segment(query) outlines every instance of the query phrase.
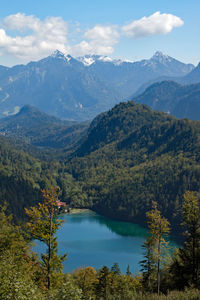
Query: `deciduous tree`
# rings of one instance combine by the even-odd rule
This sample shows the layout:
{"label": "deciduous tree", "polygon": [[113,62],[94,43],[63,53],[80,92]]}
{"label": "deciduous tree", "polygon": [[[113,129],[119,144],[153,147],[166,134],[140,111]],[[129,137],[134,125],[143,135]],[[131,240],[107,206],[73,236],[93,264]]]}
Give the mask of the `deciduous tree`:
{"label": "deciduous tree", "polygon": [[158,206],[157,202],[153,202],[152,210],[146,213],[147,220],[149,232],[150,235],[145,243],[143,247],[145,248],[146,252],[145,256],[146,260],[142,262],[143,266],[144,273],[148,281],[150,280],[153,272],[155,271],[156,273],[157,293],[160,294],[160,285],[161,277],[160,279],[161,266],[165,259],[166,251],[167,245],[168,247],[168,243],[165,239],[165,236],[169,234],[170,230],[169,223],[167,219],[162,216]]}
{"label": "deciduous tree", "polygon": [[57,203],[58,199],[58,191],[53,187],[49,190],[42,190],[43,199],[43,203],[39,203],[37,207],[32,207],[29,209],[25,209],[26,213],[29,218],[29,222],[27,222],[27,229],[31,234],[32,237],[44,243],[47,247],[47,252],[44,254],[42,254],[42,263],[46,276],[46,285],[49,290],[53,282],[56,283],[56,280],[62,272],[63,267],[62,264],[66,257],[66,255],[58,255],[58,246],[57,239],[55,235],[60,226],[62,225],[63,221],[57,218],[58,207]]}

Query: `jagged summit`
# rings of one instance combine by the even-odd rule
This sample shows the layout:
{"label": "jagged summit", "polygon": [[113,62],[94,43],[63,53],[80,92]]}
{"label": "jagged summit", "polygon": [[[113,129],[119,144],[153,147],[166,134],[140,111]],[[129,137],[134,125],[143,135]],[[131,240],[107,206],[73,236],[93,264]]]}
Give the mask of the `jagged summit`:
{"label": "jagged summit", "polygon": [[81,56],[77,57],[77,61],[78,60],[84,64],[85,66],[89,66],[93,64],[94,62],[95,64],[96,59],[96,55],[84,55],[86,56]]}
{"label": "jagged summit", "polygon": [[72,58],[72,56],[68,54],[64,54],[64,53],[58,50],[55,50],[51,55],[52,58],[62,59],[68,61],[70,61]]}
{"label": "jagged summit", "polygon": [[161,63],[172,62],[170,61],[174,60],[173,58],[165,54],[160,51],[156,51],[154,55],[152,56],[150,60],[157,61]]}

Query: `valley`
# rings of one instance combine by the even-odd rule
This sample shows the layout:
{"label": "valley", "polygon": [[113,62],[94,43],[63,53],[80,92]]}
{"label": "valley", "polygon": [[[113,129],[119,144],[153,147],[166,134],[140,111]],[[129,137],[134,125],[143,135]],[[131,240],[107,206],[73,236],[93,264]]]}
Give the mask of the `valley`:
{"label": "valley", "polygon": [[[155,269],[148,270],[149,262],[155,267],[158,259],[166,259],[164,251],[168,244],[177,247],[182,243],[175,256],[169,247],[170,263],[162,265],[162,290],[165,294],[168,289],[182,289],[182,273],[189,267],[186,262],[182,269],[183,256],[191,255],[191,236],[185,237],[189,232],[184,229],[193,230],[190,226],[191,212],[195,206],[195,229],[198,237],[199,212],[200,148],[200,80],[195,82],[199,67],[184,64],[170,57],[158,52],[149,60],[134,63],[108,59],[102,56],[72,57],[57,51],[54,54],[40,61],[10,68],[0,68],[0,84],[9,96],[0,103],[0,199],[2,228],[0,232],[3,241],[10,238],[8,246],[2,245],[2,250],[6,247],[12,252],[15,235],[20,235],[19,244],[22,249],[22,257],[28,260],[21,265],[30,270],[31,280],[35,283],[39,278],[42,282],[38,283],[40,293],[42,289],[51,291],[49,278],[42,275],[43,270],[48,270],[48,258],[53,253],[55,261],[52,278],[61,279],[69,283],[70,277],[72,289],[80,284],[83,271],[90,273],[87,285],[91,285],[93,300],[101,285],[101,274],[107,274],[111,281],[109,287],[110,292],[115,286],[118,294],[123,279],[125,292],[132,288],[131,296],[136,292],[156,292]],[[39,211],[48,199],[57,211],[57,198],[72,209],[78,209],[79,213],[52,216],[52,207],[44,206],[42,213]],[[55,226],[50,253],[46,247],[49,235],[46,231],[49,224]],[[157,251],[157,240],[153,240],[153,233],[160,234],[160,229],[161,253],[153,259],[150,251]],[[31,240],[36,239],[38,235],[42,247],[38,242],[34,251],[41,255],[41,261],[34,254],[29,254]],[[191,270],[184,280],[185,288],[191,281]],[[55,282],[54,293],[58,293],[59,284]],[[150,225],[156,226],[161,225],[154,233]],[[64,262],[66,249],[70,259]],[[147,280],[148,271],[154,277]],[[57,229],[61,226],[62,220],[66,221],[55,235]],[[29,223],[30,215],[35,222]],[[88,294],[81,285],[81,291]],[[4,114],[15,110],[14,114]],[[148,286],[148,280],[152,281],[152,285]],[[156,78],[166,79],[157,82]],[[138,87],[141,92],[136,96]],[[153,217],[149,222],[151,213]]]}

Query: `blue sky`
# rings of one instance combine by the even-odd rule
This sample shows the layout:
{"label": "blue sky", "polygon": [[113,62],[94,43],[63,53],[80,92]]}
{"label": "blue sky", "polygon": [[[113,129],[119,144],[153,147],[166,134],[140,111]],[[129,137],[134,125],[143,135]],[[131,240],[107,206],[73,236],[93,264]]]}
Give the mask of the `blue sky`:
{"label": "blue sky", "polygon": [[37,60],[50,54],[57,49],[76,57],[80,55],[91,54],[107,55],[112,57],[133,60],[133,61],[151,57],[156,50],[161,51],[184,62],[197,64],[200,60],[200,19],[199,15],[200,7],[200,0],[126,0],[122,1],[116,0],[75,0],[73,1],[61,0],[54,1],[50,0],[36,0],[32,1],[24,0],[5,0],[1,2],[0,19],[0,65],[10,65],[29,62],[31,60]]}

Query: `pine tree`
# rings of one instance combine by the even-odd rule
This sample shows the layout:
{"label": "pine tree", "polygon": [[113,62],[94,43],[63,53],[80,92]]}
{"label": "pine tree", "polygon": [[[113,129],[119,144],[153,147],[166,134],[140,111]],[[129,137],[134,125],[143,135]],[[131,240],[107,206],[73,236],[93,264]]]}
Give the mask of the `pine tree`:
{"label": "pine tree", "polygon": [[197,284],[198,277],[200,272],[200,216],[199,197],[193,192],[188,191],[184,194],[183,211],[183,224],[186,228],[186,230],[185,234],[187,237],[187,239],[185,243],[185,248],[190,248],[191,250],[191,261],[190,261],[192,269],[192,280],[194,284]]}
{"label": "pine tree", "polygon": [[143,285],[146,291],[152,291],[154,290],[156,269],[155,261],[154,248],[154,242],[149,236],[147,239],[142,246],[142,247],[144,250],[144,260],[140,261],[141,269],[141,270],[143,274]]}
{"label": "pine tree", "polygon": [[175,278],[176,284],[179,288],[183,288],[184,286],[188,286],[192,285],[198,287],[200,283],[200,214],[199,195],[196,193],[191,191],[187,191],[184,195],[182,211],[183,220],[182,224],[184,227],[184,233],[183,233],[186,237],[182,248],[178,249],[177,255],[173,258],[173,262],[170,268],[174,278]]}
{"label": "pine tree", "polygon": [[119,266],[119,265],[116,261],[111,268],[111,272],[112,272],[117,275],[120,275],[121,273]]}
{"label": "pine tree", "polygon": [[132,274],[130,270],[130,266],[128,264],[126,274],[127,276],[131,276]]}
{"label": "pine tree", "polygon": [[31,234],[32,238],[36,239],[44,243],[47,247],[47,252],[44,254],[42,254],[42,265],[44,269],[46,276],[46,285],[48,289],[50,289],[53,281],[55,282],[58,275],[62,273],[63,268],[62,263],[65,259],[67,255],[58,255],[58,246],[57,239],[55,235],[57,231],[63,222],[57,218],[57,214],[58,208],[57,204],[58,198],[58,191],[53,187],[49,190],[42,190],[43,199],[43,203],[39,203],[38,207],[32,207],[29,209],[25,209],[26,213],[29,218],[29,222],[27,222],[27,231]]}
{"label": "pine tree", "polygon": [[106,266],[104,266],[99,270],[97,278],[98,280],[98,282],[96,286],[96,299],[107,299],[109,294],[110,294],[110,290],[112,281],[111,279],[112,279],[110,271]]}

